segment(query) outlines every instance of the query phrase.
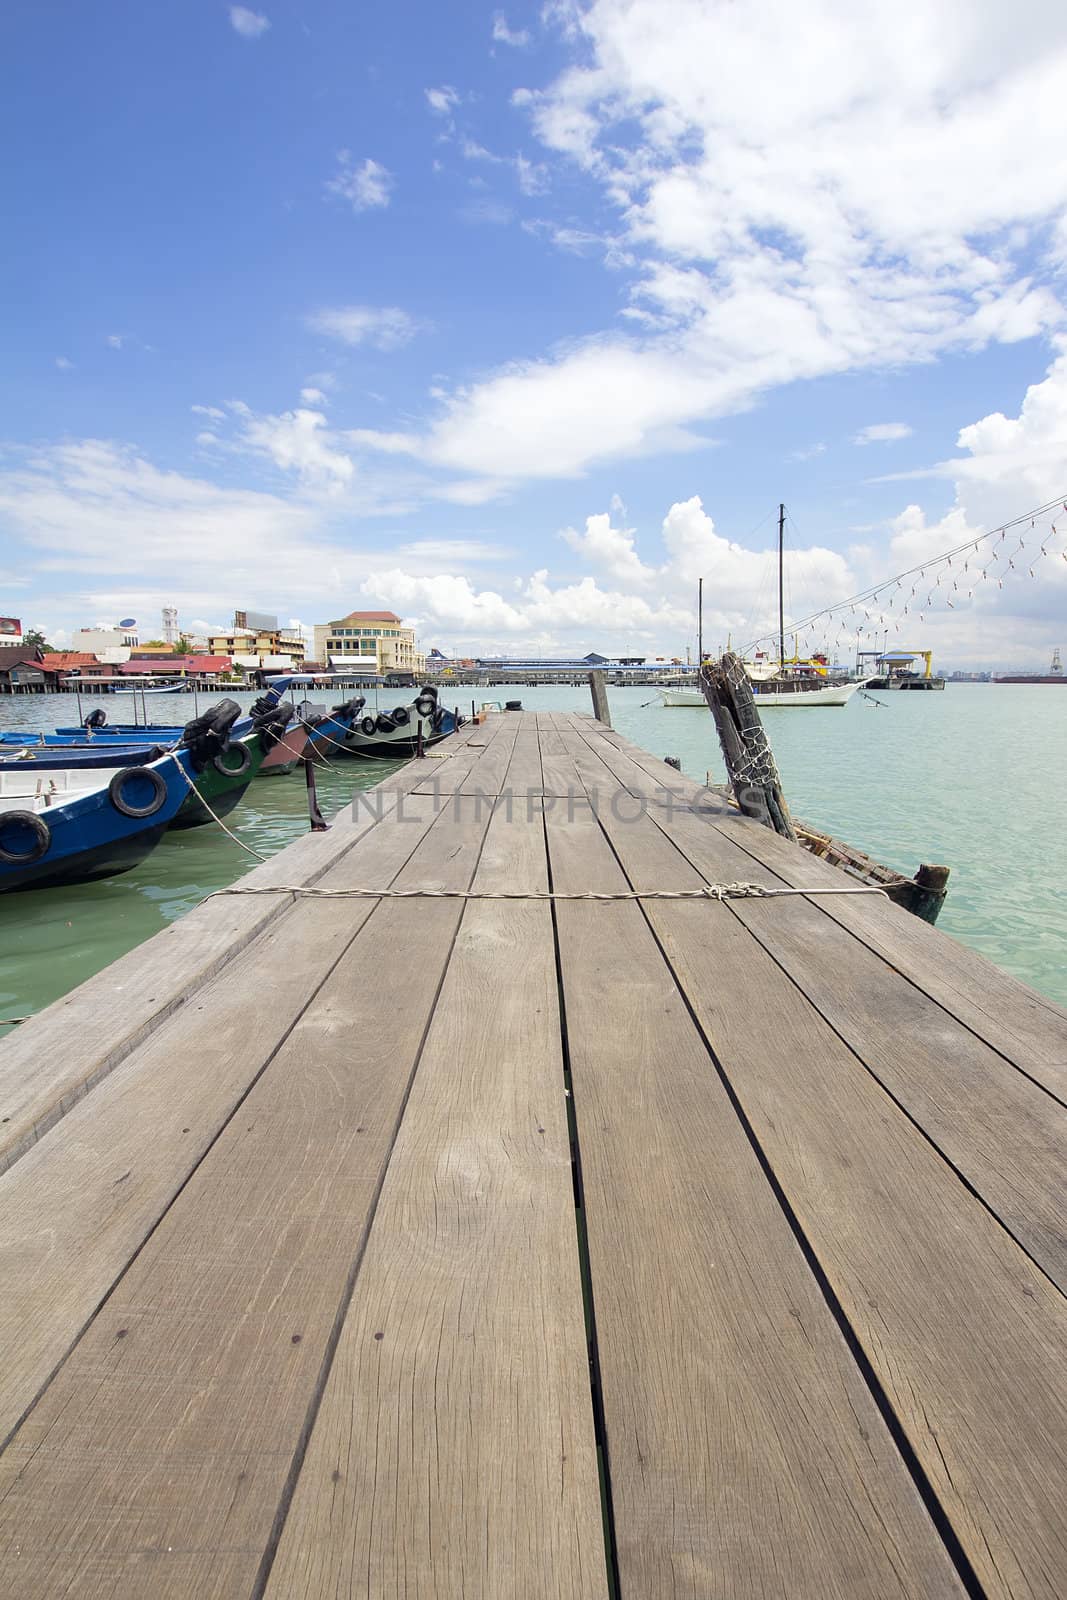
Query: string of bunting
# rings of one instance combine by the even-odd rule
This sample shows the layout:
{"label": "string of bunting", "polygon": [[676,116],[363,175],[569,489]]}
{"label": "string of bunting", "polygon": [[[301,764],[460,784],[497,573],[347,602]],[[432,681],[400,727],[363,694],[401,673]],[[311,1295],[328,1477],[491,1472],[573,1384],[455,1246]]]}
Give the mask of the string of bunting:
{"label": "string of bunting", "polygon": [[[1060,497],[996,528],[974,537],[866,590],[789,624],[786,631],[804,644],[809,656],[820,646],[829,659],[837,658],[843,649],[871,639],[882,645],[889,635],[904,636],[911,626],[923,624],[933,612],[958,610],[972,602],[977,591],[987,584],[1002,592],[1007,581],[1035,579],[1061,560],[1067,566],[1067,496]],[[760,635],[746,647],[746,654],[777,642],[777,630]]]}

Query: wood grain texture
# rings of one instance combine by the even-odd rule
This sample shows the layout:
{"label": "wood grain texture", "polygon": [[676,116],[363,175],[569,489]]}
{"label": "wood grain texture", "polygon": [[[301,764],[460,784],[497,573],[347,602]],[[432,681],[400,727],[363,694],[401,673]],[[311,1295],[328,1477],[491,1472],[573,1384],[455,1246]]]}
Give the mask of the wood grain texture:
{"label": "wood grain texture", "polygon": [[[557,919],[587,1223],[622,1594],[732,1599],[740,1596],[843,1597],[960,1594],[958,1580],[740,1125],[637,904],[558,902]],[[561,888],[611,890],[625,885],[607,842],[588,809],[578,808],[573,823],[550,813],[547,824],[554,882]],[[727,909],[703,903],[705,936]]]}
{"label": "wood grain texture", "polygon": [[[122,1063],[0,1179],[0,1349],[0,1441],[6,1436],[204,1154],[256,1076],[375,907],[372,900],[302,901]],[[431,800],[408,800],[408,822],[392,818],[372,831],[322,879],[330,887],[390,885],[436,817]],[[447,851],[432,853],[433,871],[441,872]]]}
{"label": "wood grain texture", "polygon": [[[773,901],[733,901],[731,910],[865,1066],[902,1107],[1059,1287],[1067,1292],[1067,1187],[1064,1182],[1064,1154],[1067,1149],[1067,1109],[891,968],[825,913],[825,902],[792,898]],[[635,852],[636,833],[616,834],[605,820],[628,869],[632,865],[639,887],[693,887],[702,882],[731,881],[746,874],[747,857],[711,823],[690,812],[655,818],[664,836],[660,845],[649,835],[647,849]],[[771,882],[765,868],[746,875]]]}
{"label": "wood grain texture", "polygon": [[[818,902],[827,915],[847,928],[917,987],[1051,1092],[1067,1103],[1067,1012],[942,931],[874,899],[841,897]],[[794,850],[783,840],[727,809],[717,819],[725,834],[792,886],[816,888],[842,881],[839,871],[809,853]],[[679,784],[691,802],[715,808],[709,792],[693,780],[682,778],[628,740],[619,741],[622,749],[636,765],[666,784]]]}
{"label": "wood grain texture", "polygon": [[[741,924],[742,901],[723,906],[649,900],[646,913],[753,1129],[988,1596],[1053,1596],[1067,1591],[1067,1539],[1059,1511],[1067,1475],[1067,1402],[1061,1378],[1067,1367],[1067,1302],[965,1186]],[[651,821],[621,828],[603,819],[634,886],[691,887],[695,875]],[[758,913],[787,917],[787,904],[766,904]],[[691,832],[697,824],[683,816],[670,827]]]}
{"label": "wood grain texture", "polygon": [[[266,1593],[273,1600],[336,1596],[417,1600],[597,1600],[607,1592],[570,1161],[550,907],[545,903],[469,903],[384,1185],[370,1240]],[[542,889],[547,881],[543,825],[520,807],[494,815],[475,886]]]}
{"label": "wood grain texture", "polygon": [[[360,932],[57,1375],[0,1461],[0,1572],[18,1568],[20,1596],[179,1597],[250,1594],[317,1389],[323,1359],[365,1236],[414,1067],[461,914],[461,901],[389,901],[365,919]],[[453,823],[450,807],[419,846],[396,882],[468,886],[487,826],[470,815]]]}
{"label": "wood grain texture", "polygon": [[[216,975],[292,903],[281,896],[212,898],[111,964],[0,1041],[0,1174],[158,1027]],[[275,857],[244,875],[242,885],[314,884],[374,826],[392,803],[386,796],[407,793],[425,779],[424,763],[409,762],[399,767],[371,797],[357,796],[365,804],[343,807],[325,833],[303,835]],[[473,731],[466,726],[444,743],[459,755]]]}

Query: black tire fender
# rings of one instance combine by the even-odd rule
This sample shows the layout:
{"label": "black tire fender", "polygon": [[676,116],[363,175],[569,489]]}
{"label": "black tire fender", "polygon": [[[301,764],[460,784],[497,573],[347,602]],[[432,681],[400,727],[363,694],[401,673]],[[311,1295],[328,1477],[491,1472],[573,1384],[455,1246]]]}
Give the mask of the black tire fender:
{"label": "black tire fender", "polygon": [[414,709],[421,718],[431,718],[437,708],[436,698],[428,694],[424,693],[418,696],[414,702]]}
{"label": "black tire fender", "polygon": [[364,736],[371,737],[376,731],[376,723],[373,717],[367,716],[362,719],[360,726],[360,730]]}
{"label": "black tire fender", "polygon": [[380,713],[376,720],[376,730],[384,733],[393,731],[396,725],[387,713]]}
{"label": "black tire fender", "polygon": [[[35,812],[16,810],[0,815],[0,862],[15,866],[27,865],[39,860],[47,851],[51,843],[51,831],[46,822]],[[33,837],[28,850],[13,850],[2,842],[2,833],[13,824],[19,828],[26,827]]]}
{"label": "black tire fender", "polygon": [[[251,755],[244,743],[237,743],[228,746],[212,758],[212,764],[221,775],[229,777],[238,777],[247,772],[251,764]],[[237,764],[231,764],[228,758],[235,755],[239,758]]]}
{"label": "black tire fender", "polygon": [[[122,814],[133,819],[142,819],[152,816],[162,808],[167,796],[167,784],[159,772],[150,766],[119,769],[112,777],[108,787],[111,804]],[[146,805],[136,806],[125,800],[122,791],[127,780],[132,777],[148,779],[153,789],[153,796]]]}
{"label": "black tire fender", "polygon": [[396,726],[405,726],[410,720],[410,715],[408,710],[404,705],[396,708],[389,714]]}

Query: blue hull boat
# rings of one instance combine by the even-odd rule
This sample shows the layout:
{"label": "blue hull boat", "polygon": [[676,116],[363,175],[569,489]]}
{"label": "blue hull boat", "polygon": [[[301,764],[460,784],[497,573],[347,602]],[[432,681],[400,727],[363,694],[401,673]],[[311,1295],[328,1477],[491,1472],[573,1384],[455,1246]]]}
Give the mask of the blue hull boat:
{"label": "blue hull boat", "polygon": [[185,803],[196,776],[190,751],[180,750],[146,763],[120,767],[102,784],[58,805],[29,806],[0,811],[0,892],[90,881],[130,870],[150,853]]}

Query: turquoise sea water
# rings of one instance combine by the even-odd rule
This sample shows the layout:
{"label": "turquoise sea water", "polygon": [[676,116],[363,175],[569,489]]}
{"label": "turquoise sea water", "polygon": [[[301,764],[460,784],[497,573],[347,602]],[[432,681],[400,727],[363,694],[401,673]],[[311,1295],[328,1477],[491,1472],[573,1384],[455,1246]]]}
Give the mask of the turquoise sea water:
{"label": "turquoise sea water", "polygon": [[[1067,686],[952,685],[943,694],[880,694],[881,708],[855,697],[849,707],[770,710],[763,714],[789,802],[796,815],[910,874],[922,859],[951,865],[950,893],[938,925],[1048,996],[1067,1005],[1067,922],[1062,899],[1067,877]],[[169,834],[139,868],[93,885],[0,895],[0,1019],[38,1010],[256,864],[254,860],[217,829],[210,827]],[[657,756],[678,755],[690,777],[724,779],[712,719],[704,709],[663,708],[651,689],[611,689],[612,718],[618,730]],[[308,829],[304,779],[299,772],[254,783],[226,823],[243,840],[266,856]],[[0,727],[49,728],[79,720],[74,696],[25,696],[0,699]],[[344,761],[317,776],[321,806],[327,816],[382,777],[390,764]],[[519,698],[526,709],[591,709],[587,688],[474,689],[476,700]],[[192,697],[172,696],[149,701],[150,715],[180,722],[193,715]],[[130,700],[102,700],[112,722],[132,717]],[[454,697],[469,712],[471,691],[456,690]]]}

